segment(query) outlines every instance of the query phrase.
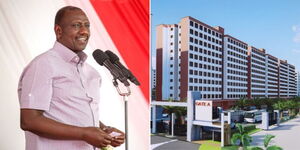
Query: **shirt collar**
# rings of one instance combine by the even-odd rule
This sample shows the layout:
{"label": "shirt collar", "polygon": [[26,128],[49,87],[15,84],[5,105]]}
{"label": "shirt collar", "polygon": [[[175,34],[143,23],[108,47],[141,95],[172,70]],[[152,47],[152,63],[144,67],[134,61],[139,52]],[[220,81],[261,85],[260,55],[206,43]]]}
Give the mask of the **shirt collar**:
{"label": "shirt collar", "polygon": [[62,44],[60,42],[56,41],[53,47],[53,48],[62,58],[63,59],[67,62],[71,62],[78,63],[82,62],[83,63],[87,59],[87,55],[82,51],[76,54],[77,53],[75,53],[71,50]]}

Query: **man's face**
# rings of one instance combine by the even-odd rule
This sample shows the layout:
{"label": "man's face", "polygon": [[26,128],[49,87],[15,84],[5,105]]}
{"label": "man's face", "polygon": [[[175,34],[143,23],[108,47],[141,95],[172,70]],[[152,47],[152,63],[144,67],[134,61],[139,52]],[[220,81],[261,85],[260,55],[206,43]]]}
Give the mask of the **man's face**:
{"label": "man's face", "polygon": [[78,52],[84,50],[87,44],[90,35],[90,31],[89,29],[90,23],[85,13],[80,10],[74,10],[70,11],[67,11],[62,19],[60,23],[60,25],[55,25],[55,30],[58,43],[59,42],[73,51],[77,53]]}

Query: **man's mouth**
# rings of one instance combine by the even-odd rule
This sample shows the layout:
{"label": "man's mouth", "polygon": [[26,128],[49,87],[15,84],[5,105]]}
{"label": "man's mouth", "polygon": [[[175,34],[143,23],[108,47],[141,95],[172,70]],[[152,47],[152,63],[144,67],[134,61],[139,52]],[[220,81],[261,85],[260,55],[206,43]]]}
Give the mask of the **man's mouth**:
{"label": "man's mouth", "polygon": [[82,37],[84,36],[82,36],[75,39],[81,43],[86,43],[88,39],[88,37],[86,36]]}

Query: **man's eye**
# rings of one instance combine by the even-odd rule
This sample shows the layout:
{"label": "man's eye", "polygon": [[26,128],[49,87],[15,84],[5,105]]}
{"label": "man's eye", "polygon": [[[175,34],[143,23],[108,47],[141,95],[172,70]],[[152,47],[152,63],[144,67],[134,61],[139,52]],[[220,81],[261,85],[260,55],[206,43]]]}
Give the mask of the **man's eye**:
{"label": "man's eye", "polygon": [[78,24],[72,24],[72,27],[79,28],[81,27],[81,24],[77,23]]}
{"label": "man's eye", "polygon": [[85,27],[88,28],[90,27],[90,24],[85,24]]}

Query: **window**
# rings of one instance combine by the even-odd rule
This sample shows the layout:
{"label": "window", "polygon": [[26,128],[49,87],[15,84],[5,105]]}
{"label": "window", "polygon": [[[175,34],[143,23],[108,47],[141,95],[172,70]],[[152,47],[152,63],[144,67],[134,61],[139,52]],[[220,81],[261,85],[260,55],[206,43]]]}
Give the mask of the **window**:
{"label": "window", "polygon": [[195,52],[198,52],[198,47],[195,47]]}
{"label": "window", "polygon": [[192,34],[193,36],[194,32],[191,28],[190,30],[190,34]]}
{"label": "window", "polygon": [[194,67],[198,67],[198,63],[196,63],[195,62]]}
{"label": "window", "polygon": [[193,46],[191,44],[190,46],[190,50],[193,50]]}
{"label": "window", "polygon": [[190,26],[194,26],[194,22],[190,21]]}
{"label": "window", "polygon": [[194,42],[196,43],[194,44],[198,44],[198,40],[196,38]]}
{"label": "window", "polygon": [[194,59],[198,59],[198,55],[194,55]]}
{"label": "window", "polygon": [[193,54],[190,54],[189,57],[192,58],[193,58]]}
{"label": "window", "polygon": [[194,83],[198,83],[198,79],[196,77],[194,80]]}
{"label": "window", "polygon": [[190,42],[194,43],[193,42],[193,40],[194,40],[191,36],[190,38]]}

